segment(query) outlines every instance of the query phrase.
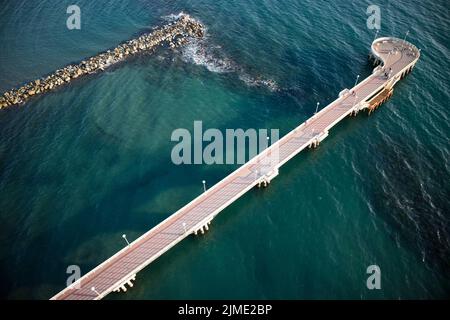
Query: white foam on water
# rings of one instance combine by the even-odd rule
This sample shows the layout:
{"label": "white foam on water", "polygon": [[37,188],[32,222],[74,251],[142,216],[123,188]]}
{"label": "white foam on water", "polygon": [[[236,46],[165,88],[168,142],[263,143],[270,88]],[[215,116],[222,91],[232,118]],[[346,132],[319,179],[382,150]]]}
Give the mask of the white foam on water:
{"label": "white foam on water", "polygon": [[206,45],[206,41],[197,39],[190,39],[188,44],[182,49],[182,57],[185,62],[192,63],[202,66],[206,67],[209,71],[219,73],[233,72],[236,71],[236,67],[233,61],[225,57],[219,57],[212,52],[211,48]]}
{"label": "white foam on water", "polygon": [[[243,68],[229,58],[225,56],[219,45],[212,46],[208,40],[207,30],[205,27],[205,35],[203,39],[193,38],[189,38],[187,44],[181,48],[181,57],[184,62],[193,64],[205,67],[208,71],[216,73],[237,73],[240,80],[250,87],[264,87],[272,91],[278,91],[280,86],[272,79],[268,79],[260,76],[254,77],[245,72]],[[195,19],[185,12],[182,11],[176,14],[170,14],[162,17],[165,21],[174,22],[184,17],[194,20],[201,23],[198,19]]]}
{"label": "white foam on water", "polygon": [[207,37],[204,39],[189,39],[189,43],[183,47],[181,52],[182,58],[185,62],[206,67],[210,72],[221,73],[238,73],[239,79],[251,87],[265,87],[271,91],[278,91],[280,86],[272,79],[265,78],[260,76],[254,77],[245,72],[244,69],[232,60],[225,56],[220,50],[221,46],[212,46],[208,45]]}
{"label": "white foam on water", "polygon": [[172,22],[172,21],[176,21],[185,16],[190,17],[189,15],[182,11],[177,14],[170,14],[162,17],[164,20]]}
{"label": "white foam on water", "polygon": [[258,78],[254,78],[248,75],[248,74],[242,73],[244,74],[239,75],[239,79],[246,83],[248,86],[253,87],[265,87],[269,89],[271,91],[276,91],[280,90],[280,89],[276,81],[272,79]]}

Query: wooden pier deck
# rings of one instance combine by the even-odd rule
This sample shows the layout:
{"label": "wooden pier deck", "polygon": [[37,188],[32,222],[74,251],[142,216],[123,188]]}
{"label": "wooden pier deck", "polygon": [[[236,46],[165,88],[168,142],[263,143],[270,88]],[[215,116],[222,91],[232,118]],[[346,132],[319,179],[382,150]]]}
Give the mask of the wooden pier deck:
{"label": "wooden pier deck", "polygon": [[386,92],[391,92],[394,84],[411,71],[420,56],[420,50],[408,42],[395,38],[378,38],[372,44],[371,56],[375,65],[379,64],[371,75],[351,89],[342,91],[337,99],[242,166],[127,246],[74,283],[50,299],[57,300],[88,300],[100,299],[113,291],[126,291],[126,287],[132,285],[137,273],[178,243],[191,234],[203,233],[207,230],[212,219],[225,208],[252,188],[259,185],[268,185],[278,174],[280,167],[290,159],[306,148],[315,147],[328,136],[329,130],[347,116],[365,109],[371,110],[374,104],[384,101]]}

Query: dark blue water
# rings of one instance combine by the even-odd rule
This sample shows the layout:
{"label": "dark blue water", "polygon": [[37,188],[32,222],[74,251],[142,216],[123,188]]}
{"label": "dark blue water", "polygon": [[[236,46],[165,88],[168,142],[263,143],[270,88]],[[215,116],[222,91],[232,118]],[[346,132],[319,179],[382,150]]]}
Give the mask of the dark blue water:
{"label": "dark blue water", "polygon": [[[282,135],[312,115],[318,100],[322,106],[334,100],[343,88],[352,86],[358,73],[364,78],[372,72],[366,56],[376,33],[366,27],[368,1],[158,1],[77,1],[82,15],[82,30],[67,30],[66,24],[68,0],[22,1],[3,1],[0,10],[0,92],[4,91],[112,47],[170,19],[169,15],[185,11],[207,26],[207,39],[174,53],[161,49],[151,56],[140,56],[100,74],[82,79],[21,106],[0,111],[0,295],[4,298],[49,298],[65,286],[67,265],[77,264],[85,273],[124,246],[123,233],[133,240],[202,192],[202,179],[212,186],[236,166],[174,166],[170,159],[172,131],[177,128],[192,128],[194,120],[202,120],[204,128],[279,128]],[[408,40],[422,49],[422,56],[413,73],[396,86],[393,98],[370,117],[363,115],[343,121],[317,150],[299,155],[284,167],[268,189],[252,191],[215,218],[210,233],[200,238],[189,238],[138,275],[135,287],[124,294],[111,294],[111,299],[264,298],[411,299],[448,298],[450,294],[450,240],[449,73],[448,5],[446,1],[416,1],[381,1],[381,35],[403,37],[409,29]],[[369,291],[366,287],[366,267],[376,263],[382,272],[382,290]]]}

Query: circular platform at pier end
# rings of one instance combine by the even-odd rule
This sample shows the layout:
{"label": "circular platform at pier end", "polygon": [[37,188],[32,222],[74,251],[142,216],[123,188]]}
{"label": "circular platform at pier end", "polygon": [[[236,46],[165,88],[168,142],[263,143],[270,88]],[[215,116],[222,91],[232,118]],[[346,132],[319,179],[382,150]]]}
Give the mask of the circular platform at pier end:
{"label": "circular platform at pier end", "polygon": [[382,37],[373,41],[371,48],[372,55],[377,59],[381,61],[385,69],[392,69],[393,74],[400,73],[414,65],[420,56],[420,50],[412,44],[402,39],[391,37]]}

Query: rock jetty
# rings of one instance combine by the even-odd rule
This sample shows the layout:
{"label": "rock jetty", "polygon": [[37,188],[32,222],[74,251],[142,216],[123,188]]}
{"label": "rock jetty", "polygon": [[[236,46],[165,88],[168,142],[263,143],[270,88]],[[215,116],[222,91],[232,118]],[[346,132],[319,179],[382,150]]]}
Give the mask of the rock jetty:
{"label": "rock jetty", "polygon": [[5,92],[0,98],[0,109],[24,103],[31,97],[57,88],[72,81],[77,78],[103,70],[112,65],[124,60],[129,57],[144,52],[151,52],[161,45],[167,45],[173,49],[185,44],[193,37],[200,38],[204,36],[204,28],[202,24],[192,18],[188,15],[182,15],[179,19],[153,31],[119,45],[115,48],[82,61],[78,64],[66,66],[43,78],[28,83],[18,88]]}

